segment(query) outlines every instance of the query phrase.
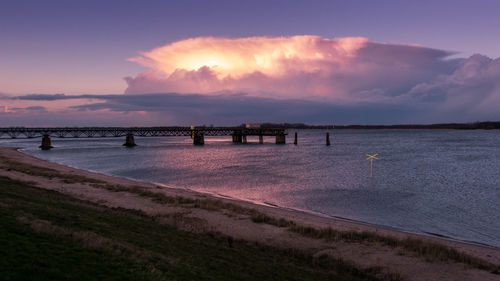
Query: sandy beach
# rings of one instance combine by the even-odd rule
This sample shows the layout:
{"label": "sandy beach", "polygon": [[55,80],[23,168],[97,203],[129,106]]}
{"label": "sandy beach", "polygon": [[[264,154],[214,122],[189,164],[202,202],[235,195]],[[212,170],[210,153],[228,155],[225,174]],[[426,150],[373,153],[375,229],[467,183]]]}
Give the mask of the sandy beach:
{"label": "sandy beach", "polygon": [[[215,232],[241,240],[256,242],[283,248],[292,248],[309,252],[316,256],[325,254],[352,262],[361,268],[380,267],[385,272],[398,274],[405,280],[500,280],[500,249],[453,240],[408,233],[352,221],[322,217],[299,211],[254,204],[248,202],[216,197],[187,190],[170,188],[153,184],[99,174],[44,161],[22,153],[13,148],[0,148],[0,175],[15,180],[29,182],[39,188],[51,190],[109,207],[136,210],[148,215],[162,218],[161,222],[195,233]],[[456,253],[460,254],[461,258],[454,258]],[[464,258],[475,262],[463,262]],[[440,254],[443,252],[455,254]]]}

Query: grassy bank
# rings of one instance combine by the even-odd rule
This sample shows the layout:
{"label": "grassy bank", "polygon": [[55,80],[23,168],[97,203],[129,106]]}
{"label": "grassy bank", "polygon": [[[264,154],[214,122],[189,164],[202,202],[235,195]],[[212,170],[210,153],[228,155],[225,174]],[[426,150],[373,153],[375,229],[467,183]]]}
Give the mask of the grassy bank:
{"label": "grassy bank", "polygon": [[[325,256],[313,257],[307,253],[291,249],[281,249],[239,241],[213,233],[197,234],[181,231],[169,226],[158,223],[155,219],[138,212],[121,209],[112,209],[69,197],[58,193],[36,188],[28,184],[0,177],[0,262],[0,275],[3,280],[194,280],[377,280],[374,275],[379,273],[377,269],[361,270],[345,262]],[[385,276],[385,280],[398,279],[397,276]]]}
{"label": "grassy bank", "polygon": [[140,186],[111,185],[105,182],[83,176],[64,174],[56,170],[41,167],[15,161],[4,160],[4,169],[17,171],[31,175],[57,179],[65,183],[86,183],[94,187],[116,192],[127,192],[151,199],[155,202],[163,204],[216,211],[223,211],[228,215],[241,215],[248,216],[254,223],[263,223],[279,227],[285,227],[290,231],[310,238],[323,239],[330,241],[341,241],[351,243],[375,243],[394,248],[398,248],[401,255],[415,255],[428,261],[457,262],[475,268],[488,271],[495,274],[499,274],[500,270],[498,266],[443,245],[412,238],[398,239],[390,236],[382,235],[373,232],[341,231],[330,228],[316,228],[297,224],[293,221],[269,216],[252,208],[248,208],[235,204],[212,198],[192,198],[176,196],[168,196],[164,194],[148,190]]}
{"label": "grassy bank", "polygon": [[458,262],[474,268],[488,271],[494,274],[500,274],[500,267],[483,260],[464,253],[450,247],[435,243],[413,238],[400,239],[367,231],[362,232],[354,231],[342,231],[329,228],[316,228],[308,226],[300,225],[290,220],[269,216],[255,209],[242,207],[236,204],[224,202],[220,200],[211,198],[195,199],[183,197],[177,197],[167,196],[163,194],[145,190],[139,186],[125,186],[96,183],[91,185],[98,188],[103,188],[112,191],[124,191],[151,198],[154,202],[194,208],[199,208],[209,210],[225,210],[227,214],[246,215],[255,223],[263,223],[279,227],[285,227],[290,231],[306,237],[331,241],[341,241],[351,243],[376,243],[387,246],[391,248],[399,248],[402,255],[407,254],[415,255],[431,262],[435,261],[448,262]]}

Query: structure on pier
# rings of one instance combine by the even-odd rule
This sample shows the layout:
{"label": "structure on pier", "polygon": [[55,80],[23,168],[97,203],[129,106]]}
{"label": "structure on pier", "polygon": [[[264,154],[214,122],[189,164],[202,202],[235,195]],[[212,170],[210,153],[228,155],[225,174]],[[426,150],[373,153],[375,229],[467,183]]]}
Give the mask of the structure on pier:
{"label": "structure on pier", "polygon": [[52,149],[51,138],[84,138],[107,137],[121,137],[125,136],[125,141],[124,146],[129,147],[137,146],[133,136],[148,137],[171,136],[190,136],[193,140],[193,144],[198,145],[204,145],[204,136],[232,136],[233,143],[247,143],[247,136],[259,136],[259,143],[263,143],[263,136],[276,136],[276,144],[285,144],[287,133],[285,129],[278,128],[232,127],[190,127],[96,127],[34,128],[15,127],[9,128],[0,128],[0,138],[37,138],[42,137],[41,149]]}

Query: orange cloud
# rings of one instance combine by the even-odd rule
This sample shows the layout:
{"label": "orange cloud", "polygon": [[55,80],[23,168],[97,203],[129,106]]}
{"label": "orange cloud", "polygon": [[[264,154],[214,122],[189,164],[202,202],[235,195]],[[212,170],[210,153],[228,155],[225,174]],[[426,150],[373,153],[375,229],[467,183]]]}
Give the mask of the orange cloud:
{"label": "orange cloud", "polygon": [[195,71],[205,66],[212,69],[220,80],[227,77],[239,78],[255,72],[259,72],[272,77],[277,77],[287,75],[289,70],[293,68],[297,71],[311,73],[322,70],[325,63],[335,64],[340,67],[345,66],[347,61],[354,56],[356,52],[366,44],[367,38],[350,38],[326,39],[316,36],[304,36],[270,38],[266,37],[254,37],[234,39],[206,37],[196,38],[176,42],[143,53],[138,57],[128,59],[164,74],[169,75],[179,70]]}
{"label": "orange cloud", "polygon": [[184,40],[161,46],[129,60],[140,64],[151,69],[134,77],[126,77],[128,85],[126,94],[167,92],[186,93],[211,93],[223,91],[243,92],[254,96],[288,98],[325,98],[332,101],[346,103],[387,100],[410,89],[415,85],[440,73],[447,64],[443,59],[448,56],[448,52],[415,45],[378,43],[360,37],[330,39],[317,36],[304,35],[288,37],[254,37],[230,39],[226,38],[203,37]]}

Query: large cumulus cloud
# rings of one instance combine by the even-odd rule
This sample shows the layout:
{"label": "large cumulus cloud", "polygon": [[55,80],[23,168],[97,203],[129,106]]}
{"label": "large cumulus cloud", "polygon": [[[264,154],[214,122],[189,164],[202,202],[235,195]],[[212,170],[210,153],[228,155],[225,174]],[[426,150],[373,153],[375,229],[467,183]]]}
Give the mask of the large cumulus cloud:
{"label": "large cumulus cloud", "polygon": [[416,45],[372,42],[364,38],[347,38],[327,39],[315,36],[296,36],[278,38],[256,37],[235,39],[215,38],[195,38],[172,43],[143,53],[131,60],[150,69],[126,79],[128,86],[124,94],[104,95],[67,95],[63,94],[12,96],[0,94],[0,117],[2,121],[10,119],[10,125],[33,117],[38,121],[57,115],[56,121],[71,125],[79,120],[76,116],[89,116],[80,122],[87,125],[94,116],[93,124],[152,125],[179,125],[200,124],[235,125],[246,122],[303,122],[317,124],[383,124],[461,122],[500,120],[500,59],[493,59],[480,55],[463,58],[449,52]]}
{"label": "large cumulus cloud", "polygon": [[217,38],[194,38],[173,43],[151,50],[131,60],[151,69],[134,77],[125,78],[128,84],[127,93],[175,92],[182,93],[209,93],[223,90],[240,91],[259,96],[299,97],[312,98],[320,97],[339,102],[352,102],[378,100],[402,94],[416,84],[426,81],[439,74],[450,73],[458,64],[458,60],[446,60],[450,52],[411,45],[374,43],[364,38],[347,38],[327,39],[316,36],[294,36],[277,38],[257,37],[233,39]]}
{"label": "large cumulus cloud", "polygon": [[439,75],[433,79],[416,85],[403,96],[407,99],[416,102],[430,103],[435,104],[435,110],[436,114],[446,115],[451,113],[462,114],[461,118],[465,118],[471,120],[489,120],[500,119],[499,109],[500,105],[500,59],[493,59],[480,55],[476,54],[467,59],[462,61],[456,69],[449,75]]}
{"label": "large cumulus cloud", "polygon": [[207,37],[190,39],[176,42],[143,53],[131,60],[150,69],[136,76],[126,78],[128,85],[126,93],[133,94],[165,92],[211,94],[223,91],[244,92],[254,97],[313,100],[348,106],[371,104],[378,106],[382,104],[429,109],[429,119],[437,121],[469,121],[487,119],[500,119],[500,115],[496,109],[500,104],[500,74],[499,59],[493,59],[480,55],[475,55],[468,58],[451,58],[452,52],[415,45],[373,42],[363,38],[343,38],[329,39],[316,36],[294,36],[277,38],[257,37],[232,39]]}

